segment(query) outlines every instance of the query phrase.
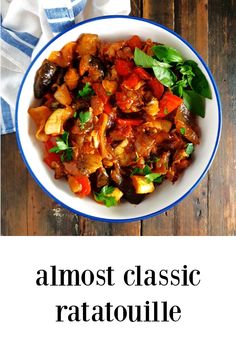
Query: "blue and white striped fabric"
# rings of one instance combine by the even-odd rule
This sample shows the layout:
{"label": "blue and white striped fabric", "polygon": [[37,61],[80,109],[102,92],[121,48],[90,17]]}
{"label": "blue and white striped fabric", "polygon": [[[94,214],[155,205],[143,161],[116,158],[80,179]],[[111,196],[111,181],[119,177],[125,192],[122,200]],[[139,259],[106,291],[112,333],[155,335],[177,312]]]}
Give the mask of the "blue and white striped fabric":
{"label": "blue and white striped fabric", "polygon": [[104,15],[115,14],[124,14],[128,15],[130,12],[130,0],[49,0],[39,1],[41,0],[2,0],[1,31],[1,135],[15,131],[14,112],[15,104],[18,90],[24,74],[31,60],[40,49],[55,35],[66,30],[75,24],[87,18]]}

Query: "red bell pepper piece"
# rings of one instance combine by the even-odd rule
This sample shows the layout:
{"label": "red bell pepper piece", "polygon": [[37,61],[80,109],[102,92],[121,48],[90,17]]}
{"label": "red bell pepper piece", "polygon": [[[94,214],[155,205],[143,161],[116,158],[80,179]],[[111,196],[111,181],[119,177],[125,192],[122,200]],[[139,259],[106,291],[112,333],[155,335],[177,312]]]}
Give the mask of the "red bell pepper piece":
{"label": "red bell pepper piece", "polygon": [[160,110],[157,116],[157,117],[162,118],[164,117],[179,107],[183,100],[179,97],[175,95],[168,91],[166,92],[165,92],[162,98],[159,103],[159,106]]}
{"label": "red bell pepper piece", "polygon": [[92,86],[93,90],[94,90],[98,97],[100,97],[104,104],[106,104],[107,103],[109,99],[109,94],[108,96],[102,84],[100,83],[94,83]]}
{"label": "red bell pepper piece", "polygon": [[91,186],[89,178],[86,176],[77,176],[75,177],[78,183],[81,184],[82,188],[80,192],[76,193],[78,196],[82,198],[90,194],[91,192]]}
{"label": "red bell pepper piece", "polygon": [[134,72],[128,77],[128,78],[123,81],[122,86],[123,86],[128,89],[134,89],[136,86],[140,81],[141,80],[139,76]]}
{"label": "red bell pepper piece", "polygon": [[125,139],[126,138],[130,138],[132,135],[132,126],[130,125],[125,125],[117,124],[116,128],[111,132],[110,131],[110,135],[107,138],[107,143],[112,145],[113,141],[120,141]]}
{"label": "red bell pepper piece", "polygon": [[142,48],[142,42],[139,36],[135,35],[133,36],[128,40],[127,41],[126,43],[133,51],[136,47],[140,49]]}
{"label": "red bell pepper piece", "polygon": [[133,63],[122,59],[117,59],[115,63],[115,68],[118,74],[122,76],[126,76],[130,74],[132,72],[134,65]]}
{"label": "red bell pepper piece", "polygon": [[104,106],[104,112],[108,114],[110,114],[112,111],[112,106],[108,101]]}
{"label": "red bell pepper piece", "polygon": [[48,151],[52,148],[56,146],[56,140],[57,139],[53,138],[44,143],[45,148],[45,152],[44,161],[51,169],[51,166],[52,162],[58,162],[62,161],[60,159],[61,153],[59,154],[52,152]]}
{"label": "red bell pepper piece", "polygon": [[147,71],[140,67],[136,67],[134,70],[135,73],[138,74],[139,77],[143,80],[148,80],[152,79],[152,77]]}
{"label": "red bell pepper piece", "polygon": [[123,92],[116,92],[116,100],[117,104],[121,110],[125,112],[126,111],[129,109],[132,103],[132,101],[131,99],[127,97],[126,93],[122,91]]}
{"label": "red bell pepper piece", "polygon": [[142,124],[144,122],[140,119],[127,119],[117,118],[116,120],[118,124],[122,125],[122,126],[126,125],[131,126],[138,126]]}
{"label": "red bell pepper piece", "polygon": [[152,77],[148,82],[148,84],[151,89],[154,96],[159,100],[163,94],[164,92],[164,86],[160,83],[158,79]]}

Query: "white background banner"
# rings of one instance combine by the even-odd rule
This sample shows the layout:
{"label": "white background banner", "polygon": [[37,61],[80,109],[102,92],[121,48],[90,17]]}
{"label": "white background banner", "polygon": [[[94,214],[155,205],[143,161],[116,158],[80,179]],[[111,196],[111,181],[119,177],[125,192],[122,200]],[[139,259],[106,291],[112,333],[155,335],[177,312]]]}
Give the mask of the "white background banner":
{"label": "white background banner", "polygon": [[[5,354],[70,354],[74,353],[89,354],[99,353],[104,354],[144,354],[148,353],[173,354],[236,354],[235,330],[236,308],[236,261],[235,238],[211,237],[141,237],[137,238],[119,237],[79,237],[75,238],[61,237],[30,238],[14,237],[2,237],[0,241],[0,280],[1,284],[0,297],[0,353]],[[123,321],[92,321],[93,306],[101,305],[104,318],[107,303],[111,303],[113,315],[115,308],[122,305],[127,310],[129,304],[135,314],[137,304],[142,307],[142,320],[148,300],[150,307],[150,320],[154,317],[153,301],[158,304],[158,322],[132,322],[127,318]],[[72,270],[76,269],[80,285],[68,286],[59,286],[61,270]],[[69,321],[71,311],[64,308],[61,313],[62,322],[56,322],[58,306],[73,306],[78,309],[77,317],[80,321]],[[36,280],[44,273],[36,274],[43,269],[47,272],[47,283],[52,285],[37,285]],[[182,316],[175,315],[176,322],[170,319],[170,310],[172,306],[179,306]],[[88,322],[83,321],[83,314],[81,306],[84,302],[88,305]],[[192,280],[200,283],[196,287],[190,284],[191,270],[199,270],[201,275],[192,272]],[[135,283],[130,287],[124,283],[124,274],[128,270],[128,282]],[[108,268],[112,269],[110,282],[116,284],[109,287]],[[123,310],[121,306],[117,315],[121,319]],[[145,285],[145,278],[147,283],[156,281],[157,285]],[[94,282],[87,286],[82,283],[90,283],[94,275]],[[57,278],[53,280],[53,265]],[[138,267],[140,271],[140,279],[137,278]],[[163,306],[167,309],[166,316]]]}

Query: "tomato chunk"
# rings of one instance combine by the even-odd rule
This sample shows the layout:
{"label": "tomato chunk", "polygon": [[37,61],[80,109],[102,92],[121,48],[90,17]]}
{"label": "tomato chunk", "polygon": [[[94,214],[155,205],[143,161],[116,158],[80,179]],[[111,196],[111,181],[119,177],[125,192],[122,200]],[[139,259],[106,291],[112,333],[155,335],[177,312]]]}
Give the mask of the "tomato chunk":
{"label": "tomato chunk", "polygon": [[152,79],[152,77],[147,71],[140,67],[136,67],[134,70],[135,73],[138,74],[139,77],[143,80],[148,80]]}
{"label": "tomato chunk", "polygon": [[144,122],[140,119],[125,119],[119,118],[115,121],[117,121],[117,123],[124,126],[124,125],[133,126],[138,126],[142,124]]}
{"label": "tomato chunk", "polygon": [[126,93],[122,91],[123,92],[116,92],[116,98],[117,104],[121,110],[125,112],[130,110],[130,108],[132,104],[133,100],[127,97]]}
{"label": "tomato chunk", "polygon": [[148,82],[148,84],[151,89],[154,96],[159,100],[163,94],[164,92],[164,86],[160,83],[158,79],[152,77]]}
{"label": "tomato chunk", "polygon": [[93,90],[94,90],[98,97],[100,97],[104,104],[106,104],[109,99],[109,94],[108,96],[102,84],[100,83],[94,83],[92,86]]}
{"label": "tomato chunk", "polygon": [[81,198],[82,198],[90,194],[91,192],[91,185],[88,177],[86,176],[82,176],[82,175],[80,176],[69,176],[68,178],[68,182],[70,187],[72,191],[73,192]]}
{"label": "tomato chunk", "polygon": [[133,63],[122,59],[117,59],[115,63],[115,68],[118,74],[122,76],[126,76],[130,74],[132,72],[134,65]]}
{"label": "tomato chunk", "polygon": [[133,36],[128,40],[127,41],[126,43],[133,51],[136,47],[140,49],[142,48],[142,42],[139,36],[135,35]]}
{"label": "tomato chunk", "polygon": [[133,72],[128,78],[124,80],[122,85],[126,88],[129,89],[135,89],[135,88],[138,84],[141,81],[139,76],[135,73]]}
{"label": "tomato chunk", "polygon": [[108,101],[104,106],[104,112],[108,114],[110,114],[112,111],[112,106]]}
{"label": "tomato chunk", "polygon": [[168,91],[163,95],[163,96],[159,103],[160,110],[157,116],[157,117],[162,118],[170,113],[174,110],[179,107],[183,100],[179,97],[175,95]]}

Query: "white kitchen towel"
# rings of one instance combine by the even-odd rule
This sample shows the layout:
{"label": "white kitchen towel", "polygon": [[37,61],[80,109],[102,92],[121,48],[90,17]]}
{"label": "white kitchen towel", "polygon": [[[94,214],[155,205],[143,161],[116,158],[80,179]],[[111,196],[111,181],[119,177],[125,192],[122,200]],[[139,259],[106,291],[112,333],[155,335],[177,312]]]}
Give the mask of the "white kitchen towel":
{"label": "white kitchen towel", "polygon": [[14,113],[17,93],[24,74],[32,59],[39,50],[55,35],[88,18],[105,15],[119,14],[128,15],[130,12],[130,0],[29,0],[2,0],[1,17],[1,119],[1,135],[15,131]]}

